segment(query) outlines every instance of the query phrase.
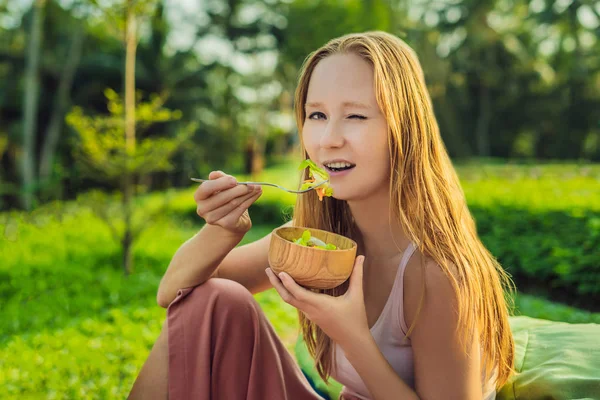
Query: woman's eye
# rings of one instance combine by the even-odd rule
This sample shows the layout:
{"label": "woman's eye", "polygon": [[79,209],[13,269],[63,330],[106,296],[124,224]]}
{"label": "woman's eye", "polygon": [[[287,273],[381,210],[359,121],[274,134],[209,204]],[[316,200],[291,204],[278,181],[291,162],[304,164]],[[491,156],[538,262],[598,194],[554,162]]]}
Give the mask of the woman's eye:
{"label": "woman's eye", "polygon": [[325,118],[325,115],[321,112],[315,112],[310,114],[309,119],[316,119]]}
{"label": "woman's eye", "polygon": [[353,119],[366,120],[367,118],[365,116],[353,114],[354,115],[350,115],[349,118]]}

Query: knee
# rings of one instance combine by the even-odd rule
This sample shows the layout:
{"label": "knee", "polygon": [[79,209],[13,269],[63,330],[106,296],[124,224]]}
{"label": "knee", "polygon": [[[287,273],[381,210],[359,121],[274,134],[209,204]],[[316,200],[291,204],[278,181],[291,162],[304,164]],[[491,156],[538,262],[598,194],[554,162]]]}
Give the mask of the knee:
{"label": "knee", "polygon": [[234,281],[216,278],[212,278],[200,285],[193,288],[180,297],[168,309],[169,334],[183,325],[191,332],[197,330],[202,332],[203,326],[208,326],[212,330],[221,331],[225,330],[242,331],[247,331],[248,327],[257,326],[258,321],[262,321],[261,309],[252,295],[244,286]]}
{"label": "knee", "polygon": [[248,289],[239,283],[228,279],[212,278],[197,287],[188,295],[192,303],[200,303],[205,307],[210,307],[220,312],[231,311],[240,311],[253,309],[258,306],[253,296]]}
{"label": "knee", "polygon": [[232,306],[241,305],[255,302],[254,298],[248,289],[239,283],[233,280],[217,278],[211,278],[203,284],[203,290],[207,292],[211,295],[219,297],[219,301]]}

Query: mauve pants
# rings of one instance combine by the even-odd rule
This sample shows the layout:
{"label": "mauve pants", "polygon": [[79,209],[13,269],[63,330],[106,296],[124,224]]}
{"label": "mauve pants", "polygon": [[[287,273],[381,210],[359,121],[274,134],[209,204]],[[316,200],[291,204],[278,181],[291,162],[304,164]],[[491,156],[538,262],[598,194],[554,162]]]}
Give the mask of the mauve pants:
{"label": "mauve pants", "polygon": [[249,291],[237,282],[223,279],[211,279],[197,287],[180,290],[176,298],[170,305],[167,312],[169,357],[168,392],[170,400],[210,400],[220,399],[227,400],[305,400],[322,399],[311,387],[293,358],[277,336],[262,310]]}

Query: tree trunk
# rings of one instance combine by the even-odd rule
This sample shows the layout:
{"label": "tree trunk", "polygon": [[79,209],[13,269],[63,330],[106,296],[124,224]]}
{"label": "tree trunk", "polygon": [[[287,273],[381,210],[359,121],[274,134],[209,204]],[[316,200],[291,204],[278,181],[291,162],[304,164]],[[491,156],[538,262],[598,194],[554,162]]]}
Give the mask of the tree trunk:
{"label": "tree trunk", "polygon": [[485,81],[481,81],[479,89],[479,111],[476,126],[476,132],[477,152],[479,157],[488,157],[490,154],[490,150],[489,129],[491,118],[491,100],[489,90]]}
{"label": "tree trunk", "polygon": [[247,149],[247,153],[250,157],[247,161],[247,167],[249,167],[249,172],[252,180],[257,180],[259,175],[263,171],[265,164],[265,152],[266,142],[261,136],[255,136],[250,138]]}
{"label": "tree trunk", "polygon": [[132,249],[134,238],[132,233],[131,218],[131,199],[126,200],[126,196],[123,196],[123,206],[126,212],[125,225],[125,230],[123,234],[121,246],[122,252],[122,263],[126,277],[127,276],[134,272],[133,271],[134,266],[132,254]]}
{"label": "tree trunk", "polygon": [[258,179],[258,175],[263,171],[265,164],[265,152],[266,142],[258,132],[256,135],[248,137],[245,147],[245,173],[249,174],[252,180]]}
{"label": "tree trunk", "polygon": [[245,147],[244,152],[245,155],[244,172],[252,177],[252,173],[254,161],[254,153],[255,149],[254,142],[254,137],[248,137]]}
{"label": "tree trunk", "polygon": [[257,110],[261,115],[254,137],[252,137],[253,145],[253,157],[251,167],[252,169],[251,174],[253,179],[258,179],[258,175],[262,172],[265,166],[265,156],[268,133],[268,129],[267,114],[268,106],[264,105]]}
{"label": "tree trunk", "polygon": [[[0,129],[0,167],[2,166],[2,159],[5,152],[8,146],[8,135],[4,134]],[[3,174],[3,168],[0,168],[0,206],[0,210],[4,210],[4,206],[5,202],[4,198],[5,186]]]}
{"label": "tree trunk", "polygon": [[70,92],[74,78],[75,73],[80,60],[82,51],[84,34],[84,29],[78,29],[72,36],[71,44],[68,52],[66,62],[63,68],[50,121],[46,132],[42,150],[39,171],[39,175],[40,181],[43,185],[47,185],[51,176],[56,151],[63,125],[65,110],[70,98]]}
{"label": "tree trunk", "polygon": [[42,31],[44,16],[44,11],[46,0],[36,0],[33,6],[33,19],[31,29],[26,61],[24,102],[23,107],[23,152],[21,164],[22,170],[22,205],[24,209],[31,210],[33,203],[35,176],[35,142],[37,126],[38,100],[40,87],[39,76],[39,61],[42,44]]}
{"label": "tree trunk", "polygon": [[135,137],[135,69],[137,38],[136,18],[134,12],[133,0],[128,0],[126,34],[126,54],[125,77],[125,125],[127,164],[123,180],[123,198],[124,220],[125,231],[122,243],[124,273],[129,276],[133,271],[133,260],[131,250],[134,239],[132,234],[133,230],[132,223],[132,203],[134,196],[134,177],[130,162],[135,153],[135,148],[136,144]]}
{"label": "tree trunk", "polygon": [[476,126],[476,133],[477,152],[479,157],[487,157],[491,155],[490,132],[490,125],[492,117],[492,100],[490,90],[490,82],[487,73],[495,65],[494,52],[493,48],[482,49],[483,53],[482,67],[479,74],[480,78],[479,83],[479,111]]}
{"label": "tree trunk", "polygon": [[133,155],[136,146],[135,129],[135,68],[136,58],[137,34],[136,17],[134,13],[133,0],[128,0],[128,6],[126,32],[126,55],[125,78],[125,89],[126,135],[126,147],[129,155]]}
{"label": "tree trunk", "polygon": [[472,149],[469,145],[467,140],[464,136],[464,133],[462,121],[458,117],[460,109],[454,102],[451,105],[448,101],[448,96],[439,96],[435,102],[436,106],[436,111],[439,116],[438,121],[444,143],[449,153],[452,157],[461,158],[471,157],[472,153]]}
{"label": "tree trunk", "polygon": [[258,179],[259,174],[263,171],[266,163],[265,157],[266,143],[266,137],[260,136],[255,138],[254,143],[254,156],[252,166],[252,179]]}

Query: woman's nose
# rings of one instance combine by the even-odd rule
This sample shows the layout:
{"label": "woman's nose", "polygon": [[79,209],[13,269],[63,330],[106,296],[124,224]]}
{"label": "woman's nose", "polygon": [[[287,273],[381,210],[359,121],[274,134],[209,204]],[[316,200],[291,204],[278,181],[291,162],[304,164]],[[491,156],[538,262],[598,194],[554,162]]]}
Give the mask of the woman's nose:
{"label": "woman's nose", "polygon": [[344,135],[342,131],[339,126],[338,127],[335,123],[329,122],[321,137],[320,144],[321,148],[335,148],[340,147],[344,144],[345,138],[344,140]]}

